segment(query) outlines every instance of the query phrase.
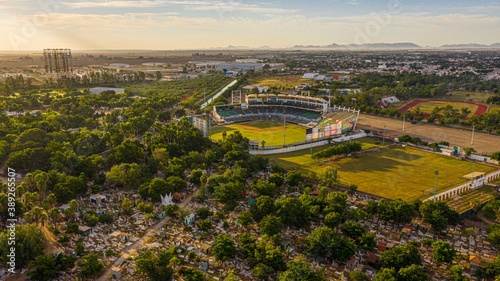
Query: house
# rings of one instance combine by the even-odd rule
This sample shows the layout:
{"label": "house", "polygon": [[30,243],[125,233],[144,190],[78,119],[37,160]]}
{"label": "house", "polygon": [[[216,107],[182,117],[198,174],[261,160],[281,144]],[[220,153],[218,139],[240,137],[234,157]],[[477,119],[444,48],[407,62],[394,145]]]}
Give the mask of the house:
{"label": "house", "polygon": [[397,97],[393,96],[386,96],[381,99],[381,102],[384,107],[386,107],[390,104],[399,103],[400,101]]}
{"label": "house", "polygon": [[315,79],[313,78],[319,75],[319,73],[304,73],[302,77],[302,79]]}

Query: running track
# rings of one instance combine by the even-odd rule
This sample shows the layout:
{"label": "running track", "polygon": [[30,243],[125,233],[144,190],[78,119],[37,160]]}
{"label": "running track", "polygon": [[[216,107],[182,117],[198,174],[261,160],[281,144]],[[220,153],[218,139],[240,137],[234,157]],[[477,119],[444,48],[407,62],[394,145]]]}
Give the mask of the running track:
{"label": "running track", "polygon": [[419,100],[415,100],[408,104],[398,110],[399,113],[403,113],[422,102],[440,102],[465,103],[475,105],[478,107],[475,113],[473,115],[478,116],[482,115],[487,112],[488,107],[485,105],[480,104],[472,102],[453,101],[443,100],[423,100],[417,99]]}

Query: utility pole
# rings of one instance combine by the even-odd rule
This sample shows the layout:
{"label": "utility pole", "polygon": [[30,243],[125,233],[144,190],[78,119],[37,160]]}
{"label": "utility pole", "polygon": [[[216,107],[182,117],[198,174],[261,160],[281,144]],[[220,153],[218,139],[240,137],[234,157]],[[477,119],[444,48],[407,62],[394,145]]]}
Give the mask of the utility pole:
{"label": "utility pole", "polygon": [[471,145],[473,145],[474,135],[474,131],[475,127],[473,126],[472,125],[472,130],[471,141]]}
{"label": "utility pole", "polygon": [[403,126],[402,131],[405,131],[405,117],[407,116],[403,115]]}
{"label": "utility pole", "polygon": [[436,177],[435,181],[434,192],[434,201],[436,201],[436,195],[438,180],[439,171],[435,171],[435,173],[434,173]]}
{"label": "utility pole", "polygon": [[475,162],[477,161],[473,160],[472,176],[471,177],[471,189],[475,188],[474,187],[475,177]]}

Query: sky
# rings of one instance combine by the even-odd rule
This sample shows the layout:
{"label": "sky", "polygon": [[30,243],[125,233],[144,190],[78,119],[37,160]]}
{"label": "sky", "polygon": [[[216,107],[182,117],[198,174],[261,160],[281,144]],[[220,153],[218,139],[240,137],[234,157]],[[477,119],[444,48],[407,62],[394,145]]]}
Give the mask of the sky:
{"label": "sky", "polygon": [[281,48],[297,45],[310,45],[380,43],[412,42],[422,46],[439,46],[445,44],[470,43],[492,44],[500,41],[500,1],[495,0],[293,0],[250,1],[244,0],[45,0],[0,0],[0,50],[10,51],[37,50],[48,48],[69,48],[77,50],[134,49],[164,50],[185,49],[206,49],[215,47],[244,46],[255,48],[266,46]]}

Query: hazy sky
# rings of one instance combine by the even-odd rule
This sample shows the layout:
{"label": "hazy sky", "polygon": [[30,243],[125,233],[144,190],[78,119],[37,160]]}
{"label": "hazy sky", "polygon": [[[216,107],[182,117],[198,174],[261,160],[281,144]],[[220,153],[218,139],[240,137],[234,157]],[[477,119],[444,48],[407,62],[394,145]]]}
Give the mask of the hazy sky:
{"label": "hazy sky", "polygon": [[262,1],[228,0],[114,0],[107,1],[87,0],[0,0],[0,50],[35,50],[47,48],[98,49],[194,49],[227,46],[242,46],[259,47],[265,45],[273,47],[286,47],[296,45],[312,45],[389,42],[413,42],[422,46],[436,46],[452,43],[477,43],[490,44],[500,41],[500,0],[382,0],[284,0]]}

